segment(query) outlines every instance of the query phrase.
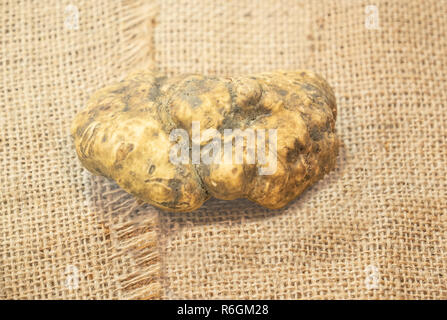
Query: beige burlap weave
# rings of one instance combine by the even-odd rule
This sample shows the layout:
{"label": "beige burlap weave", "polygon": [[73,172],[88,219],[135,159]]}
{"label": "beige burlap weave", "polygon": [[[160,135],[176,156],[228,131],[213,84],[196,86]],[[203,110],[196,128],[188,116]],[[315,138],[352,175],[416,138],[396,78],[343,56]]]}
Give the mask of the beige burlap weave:
{"label": "beige burlap weave", "polygon": [[[0,298],[357,298],[408,299],[447,298],[447,75],[447,1],[295,1],[80,1],[23,2],[10,0],[0,4],[0,231]],[[277,69],[308,68],[321,73],[335,89],[338,105],[337,131],[343,143],[336,170],[283,210],[271,211],[242,200],[226,201],[211,200],[195,213],[163,213],[147,205],[139,205],[113,183],[91,175],[81,168],[71,144],[68,129],[74,114],[84,107],[87,98],[96,89],[122,77],[132,69],[153,66],[168,74],[191,72],[224,75]],[[72,23],[73,6],[79,10],[78,28]]]}
{"label": "beige burlap weave", "polygon": [[156,217],[150,209],[145,211],[143,220],[126,213],[132,200],[122,191],[113,191],[116,186],[83,170],[74,152],[69,133],[70,124],[76,112],[83,108],[88,97],[94,90],[122,77],[133,68],[153,65],[153,19],[156,14],[156,7],[139,1],[11,1],[0,2],[0,172],[0,298],[21,299],[93,298],[97,299],[118,298],[156,298],[160,293],[157,279],[159,271],[155,233]]}
{"label": "beige burlap weave", "polygon": [[277,69],[309,68],[323,74],[335,89],[338,105],[337,130],[344,144],[336,170],[285,209],[273,212],[242,201],[229,202],[211,201],[197,212],[186,214],[160,213],[164,298],[360,298],[405,299],[447,298],[447,76],[447,1],[359,1],[355,0],[335,1],[239,1],[162,1],[155,36],[156,62],[162,71],[172,74],[191,72],[215,74],[232,74]]}

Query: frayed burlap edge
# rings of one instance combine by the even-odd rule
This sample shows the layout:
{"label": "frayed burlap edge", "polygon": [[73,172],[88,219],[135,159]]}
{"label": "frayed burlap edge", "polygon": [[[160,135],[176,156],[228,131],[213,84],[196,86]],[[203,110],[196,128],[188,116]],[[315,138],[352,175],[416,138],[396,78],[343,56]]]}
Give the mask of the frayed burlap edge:
{"label": "frayed burlap edge", "polygon": [[[99,213],[100,223],[104,225],[112,242],[114,253],[111,259],[114,263],[119,264],[119,268],[124,269],[116,278],[119,288],[117,288],[117,299],[159,299],[161,295],[161,288],[159,279],[160,269],[160,264],[157,240],[158,217],[156,211],[146,205],[137,202],[135,198],[118,187],[115,183],[104,178],[94,176],[86,171],[87,181],[86,195],[90,202],[90,206]],[[115,80],[121,80],[132,70],[153,68],[155,56],[153,33],[159,8],[156,3],[143,1],[123,1],[123,8],[126,12],[120,22],[126,50],[123,54],[119,63],[127,73]]]}

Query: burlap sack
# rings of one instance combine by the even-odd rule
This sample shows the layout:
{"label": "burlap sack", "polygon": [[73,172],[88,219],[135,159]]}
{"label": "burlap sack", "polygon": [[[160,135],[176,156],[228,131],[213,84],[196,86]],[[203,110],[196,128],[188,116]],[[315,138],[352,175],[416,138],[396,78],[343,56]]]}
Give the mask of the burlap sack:
{"label": "burlap sack", "polygon": [[0,123],[0,298],[21,299],[93,298],[97,299],[118,298],[151,298],[160,296],[160,287],[158,283],[159,265],[155,231],[156,221],[155,210],[144,211],[145,220],[136,218],[134,209],[131,215],[127,214],[134,204],[132,199],[113,184],[91,175],[83,169],[77,159],[69,134],[70,123],[76,113],[83,108],[88,97],[94,90],[122,77],[132,68],[143,68],[153,65],[153,24],[157,9],[152,3],[111,1],[65,1],[54,0],[29,2],[5,1],[0,2],[0,68],[1,72]]}
{"label": "burlap sack", "polygon": [[282,211],[269,211],[243,201],[211,201],[203,208],[191,214],[160,213],[163,298],[311,298],[353,298],[408,299],[447,298],[447,84],[447,1],[353,1],[249,1],[162,1],[155,34],[156,63],[162,71],[172,74],[191,72],[215,74],[233,74],[277,69],[307,68],[323,74],[335,89],[338,105],[337,129],[343,145],[336,170]]}
{"label": "burlap sack", "polygon": [[[443,1],[273,1],[161,1],[52,1],[29,3],[11,1],[0,3],[0,68],[1,72],[0,117],[0,298],[13,298],[383,298],[447,298],[447,186],[445,178],[447,171],[446,6]],[[226,201],[211,200],[197,212],[184,214],[165,213],[146,205],[140,205],[113,183],[91,175],[81,167],[72,148],[68,128],[75,113],[84,107],[87,97],[96,89],[122,77],[132,69],[155,66],[169,75],[190,72],[224,75],[277,69],[309,68],[323,74],[335,89],[338,105],[337,129],[343,145],[336,170],[283,210],[271,211],[242,200]],[[75,7],[79,14],[78,24],[72,19]]]}

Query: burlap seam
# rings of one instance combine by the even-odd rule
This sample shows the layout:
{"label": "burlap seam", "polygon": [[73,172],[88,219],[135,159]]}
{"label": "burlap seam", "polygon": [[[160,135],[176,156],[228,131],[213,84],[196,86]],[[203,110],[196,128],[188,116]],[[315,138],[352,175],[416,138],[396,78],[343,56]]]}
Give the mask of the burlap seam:
{"label": "burlap seam", "polygon": [[[160,270],[156,228],[158,220],[156,215],[137,219],[131,216],[132,212],[139,207],[132,197],[130,200],[121,202],[118,208],[114,208],[108,203],[104,206],[105,210],[102,213],[101,222],[109,228],[112,242],[115,252],[111,259],[125,257],[123,261],[131,261],[128,272],[119,275],[118,279],[117,298],[122,299],[159,299],[161,295],[159,280]],[[140,1],[132,2],[123,2],[126,13],[121,22],[124,46],[126,50],[120,61],[121,65],[129,67],[128,73],[135,69],[146,68],[154,65],[154,53],[153,30],[155,23],[155,18],[158,12],[157,7],[150,2]],[[122,194],[122,190],[118,189],[102,195],[115,200]],[[103,186],[92,181],[92,191],[98,194],[103,193]]]}

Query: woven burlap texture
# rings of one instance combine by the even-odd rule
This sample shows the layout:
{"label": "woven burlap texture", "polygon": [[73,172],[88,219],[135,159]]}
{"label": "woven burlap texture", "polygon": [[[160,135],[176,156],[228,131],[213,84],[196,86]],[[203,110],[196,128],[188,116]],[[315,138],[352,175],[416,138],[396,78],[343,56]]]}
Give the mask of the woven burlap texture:
{"label": "woven burlap texture", "polygon": [[157,222],[156,211],[149,208],[140,214],[134,200],[110,182],[93,176],[84,170],[78,161],[69,134],[70,124],[75,114],[84,107],[88,96],[97,89],[121,78],[132,68],[143,68],[153,65],[153,19],[156,14],[156,7],[140,1],[23,1],[8,0],[0,2],[0,68],[1,72],[0,103],[0,298],[23,299],[93,298],[97,299],[120,298],[155,298],[161,293],[158,280],[159,267],[155,228]]}
{"label": "woven burlap texture", "polygon": [[160,213],[160,238],[164,298],[311,298],[347,298],[408,299],[447,298],[447,144],[447,78],[447,1],[351,1],[237,1],[162,1],[155,34],[156,62],[161,71],[171,74],[190,72],[225,75],[281,69],[311,68],[323,75],[335,89],[338,105],[337,131],[343,143],[336,170],[283,210],[269,211],[244,201],[210,201],[198,212],[183,214]]}
{"label": "woven burlap texture", "polygon": [[[445,1],[269,1],[64,1],[26,2],[11,0],[0,3],[0,68],[1,72],[0,119],[0,298],[309,298],[313,299],[330,298],[447,298],[447,176],[446,55],[447,51]],[[242,200],[226,201],[211,200],[195,213],[166,213],[138,203],[113,183],[84,171],[76,158],[69,135],[70,122],[93,91],[125,76],[132,69],[154,67],[170,75],[188,72],[226,75],[282,69],[308,68],[321,73],[335,89],[338,106],[337,131],[343,143],[336,169],[283,210],[271,211]],[[378,26],[364,23],[376,11]],[[74,7],[79,11],[78,25],[73,24]]]}

